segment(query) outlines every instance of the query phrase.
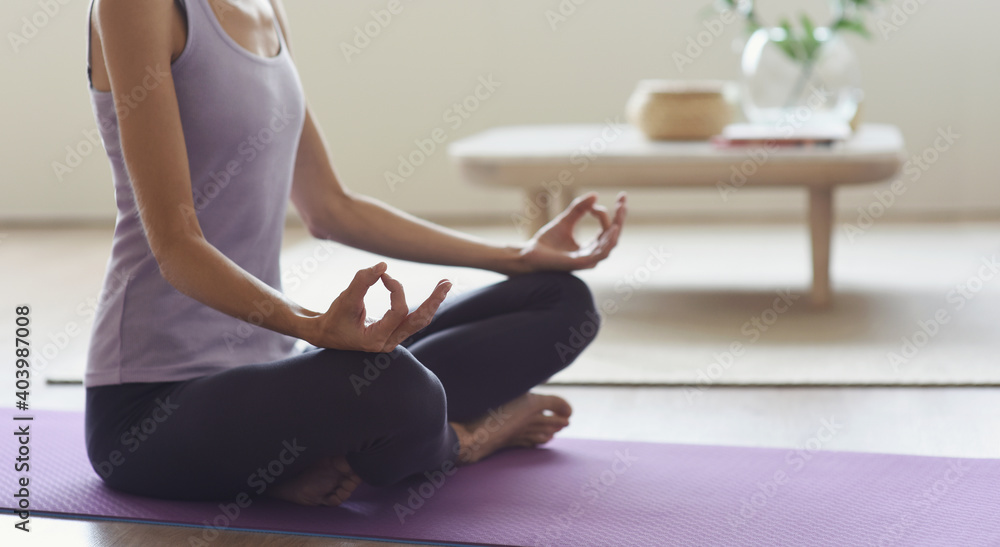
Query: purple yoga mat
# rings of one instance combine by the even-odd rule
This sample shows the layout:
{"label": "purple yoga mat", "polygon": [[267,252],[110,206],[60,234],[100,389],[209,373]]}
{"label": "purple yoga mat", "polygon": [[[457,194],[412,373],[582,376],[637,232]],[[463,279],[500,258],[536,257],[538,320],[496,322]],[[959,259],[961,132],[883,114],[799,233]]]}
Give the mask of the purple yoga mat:
{"label": "purple yoga mat", "polygon": [[[35,411],[31,422],[15,422],[10,409],[1,409],[0,416],[8,424],[30,424],[30,504],[35,513],[201,526],[190,530],[192,537],[210,541],[218,528],[402,541],[415,543],[596,546],[619,545],[838,545],[936,545],[947,546],[1000,545],[1000,461],[854,453],[558,439],[543,449],[509,451],[447,476],[417,479],[389,488],[360,487],[351,500],[340,508],[301,507],[260,496],[234,515],[235,499],[222,504],[162,501],[121,494],[104,487],[85,457],[82,413]],[[4,492],[2,507],[11,509],[17,476],[12,464],[18,444],[9,433],[4,441],[0,479]]]}

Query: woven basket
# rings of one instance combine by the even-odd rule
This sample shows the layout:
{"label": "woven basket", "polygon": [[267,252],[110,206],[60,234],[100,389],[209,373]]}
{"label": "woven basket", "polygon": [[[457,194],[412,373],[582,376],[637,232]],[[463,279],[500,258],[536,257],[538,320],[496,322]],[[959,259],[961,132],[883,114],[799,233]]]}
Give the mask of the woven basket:
{"label": "woven basket", "polygon": [[641,129],[648,138],[654,140],[706,140],[718,134],[732,119],[732,108],[726,97],[727,82],[715,81],[697,81],[641,80],[627,103],[627,115],[629,122]]}

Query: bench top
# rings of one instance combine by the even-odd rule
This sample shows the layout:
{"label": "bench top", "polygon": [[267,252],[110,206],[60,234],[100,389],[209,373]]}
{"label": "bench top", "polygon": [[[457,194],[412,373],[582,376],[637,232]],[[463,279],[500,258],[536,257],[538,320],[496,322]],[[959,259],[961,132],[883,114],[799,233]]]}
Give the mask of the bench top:
{"label": "bench top", "polygon": [[900,130],[890,124],[864,124],[849,140],[829,146],[795,147],[718,147],[707,141],[649,141],[631,124],[512,126],[494,128],[452,143],[447,150],[468,181],[488,184],[529,187],[564,170],[569,171],[577,185],[606,186],[706,185],[727,179],[733,169],[741,166],[755,185],[820,185],[853,184],[886,180],[896,175],[903,164],[904,144]]}

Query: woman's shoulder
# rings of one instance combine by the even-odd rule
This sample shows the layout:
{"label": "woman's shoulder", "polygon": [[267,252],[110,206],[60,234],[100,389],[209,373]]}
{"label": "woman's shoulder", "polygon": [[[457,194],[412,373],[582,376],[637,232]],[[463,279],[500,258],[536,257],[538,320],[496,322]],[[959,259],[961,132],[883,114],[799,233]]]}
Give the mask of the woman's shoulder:
{"label": "woman's shoulder", "polygon": [[161,54],[168,52],[171,60],[176,59],[184,49],[187,39],[186,13],[180,6],[179,0],[143,0],[139,2],[132,0],[93,0],[91,23],[94,75],[95,85],[101,80],[107,80],[105,63],[107,51],[127,53],[140,49],[159,49]]}
{"label": "woman's shoulder", "polygon": [[113,25],[123,23],[155,23],[160,22],[162,27],[167,28],[170,20],[169,15],[176,10],[180,10],[180,6],[177,0],[143,0],[139,2],[132,0],[93,0],[92,11],[96,20],[102,25],[109,24]]}

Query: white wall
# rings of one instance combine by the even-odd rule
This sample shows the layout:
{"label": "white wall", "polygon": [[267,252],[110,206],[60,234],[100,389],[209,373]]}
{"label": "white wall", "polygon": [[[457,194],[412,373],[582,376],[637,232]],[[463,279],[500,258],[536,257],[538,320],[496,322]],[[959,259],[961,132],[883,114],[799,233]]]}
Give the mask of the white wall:
{"label": "white wall", "polygon": [[[502,216],[520,206],[517,192],[468,187],[460,181],[442,149],[393,193],[382,179],[384,171],[395,168],[397,155],[410,152],[414,139],[426,136],[435,128],[444,127],[452,140],[499,124],[597,122],[620,114],[636,80],[649,77],[736,78],[737,57],[732,44],[741,34],[741,24],[733,25],[681,74],[670,57],[701,30],[708,1],[586,0],[554,32],[546,18],[547,10],[557,10],[561,0],[507,0],[500,2],[460,0],[402,1],[403,9],[367,47],[347,62],[339,44],[353,40],[355,26],[370,22],[370,11],[383,9],[389,0],[330,2],[285,0],[290,19],[294,51],[309,99],[327,135],[339,173],[347,185],[415,212],[439,216]],[[852,40],[861,58],[868,100],[865,106],[867,120],[897,123],[903,130],[910,150],[917,153],[932,144],[938,128],[953,127],[962,137],[890,210],[889,216],[984,215],[1000,211],[1000,187],[996,175],[1000,161],[992,131],[1000,125],[996,95],[1000,88],[1000,35],[995,30],[1000,4],[978,0],[889,0],[919,8],[889,39]],[[0,132],[0,219],[112,219],[114,204],[108,166],[100,148],[60,182],[50,164],[65,160],[67,146],[77,146],[95,126],[85,85],[84,50],[86,0],[71,0],[16,53],[7,34],[21,32],[22,20],[41,10],[36,0],[0,3],[0,27],[6,37],[0,51],[4,75],[0,103],[5,131]],[[671,217],[694,214],[776,216],[800,213],[804,197],[800,192],[742,192],[724,204],[715,190],[636,193],[634,211]],[[459,128],[454,130],[442,119],[449,106],[472,92],[479,77],[491,75],[503,85]],[[843,215],[871,200],[871,188],[842,192],[840,202]],[[803,3],[790,0],[761,0],[763,13],[787,11]],[[821,0],[804,4],[823,8]]]}

